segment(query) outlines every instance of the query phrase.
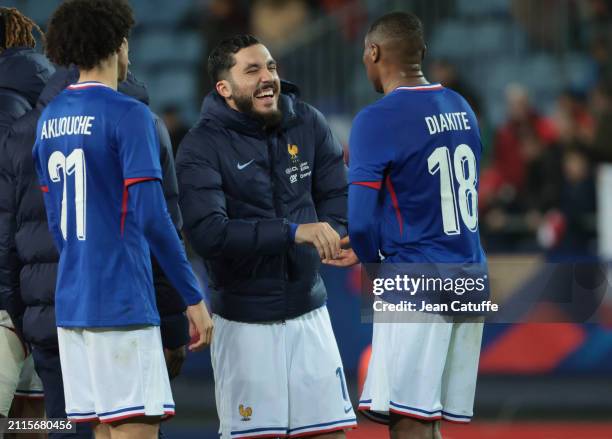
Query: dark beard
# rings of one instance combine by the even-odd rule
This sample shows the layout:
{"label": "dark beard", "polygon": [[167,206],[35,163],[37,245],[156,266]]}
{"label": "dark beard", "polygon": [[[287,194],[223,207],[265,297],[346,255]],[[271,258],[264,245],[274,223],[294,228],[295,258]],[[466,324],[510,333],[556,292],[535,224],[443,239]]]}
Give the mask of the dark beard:
{"label": "dark beard", "polygon": [[282,120],[283,115],[281,109],[265,113],[256,112],[253,108],[253,98],[250,96],[239,95],[235,94],[232,97],[237,108],[241,112],[261,122],[265,129],[273,128],[279,125]]}

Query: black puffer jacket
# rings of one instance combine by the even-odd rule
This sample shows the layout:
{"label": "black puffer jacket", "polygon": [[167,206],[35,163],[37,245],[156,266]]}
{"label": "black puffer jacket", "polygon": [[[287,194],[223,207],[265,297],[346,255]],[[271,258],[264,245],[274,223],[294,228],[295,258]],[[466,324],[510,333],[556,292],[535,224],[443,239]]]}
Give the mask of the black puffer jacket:
{"label": "black puffer jacket", "polygon": [[[31,151],[35,138],[37,121],[42,110],[54,96],[79,77],[61,68],[50,79],[41,94],[35,107],[13,123],[4,141],[0,145],[0,250],[0,290],[3,301],[17,329],[20,330],[22,317],[26,331],[26,339],[41,345],[56,344],[54,309],[54,296],[58,255],[48,230],[44,205],[34,168]],[[26,305],[24,310],[22,302]]]}
{"label": "black puffer jacket", "polygon": [[[4,144],[4,140],[14,123],[34,107],[42,90],[55,69],[45,56],[30,48],[16,47],[3,50],[0,54],[0,147]],[[11,287],[19,281],[11,277],[16,263],[16,255],[14,249],[8,249],[0,254],[0,278],[4,278],[6,282],[0,282],[0,309],[7,310],[14,318],[14,323],[19,329],[21,322],[20,316],[23,312],[24,306],[17,290]],[[5,196],[10,194],[1,193],[0,219],[5,218],[9,213],[10,206],[6,202]],[[0,187],[10,186],[6,174],[0,174]],[[4,239],[6,237],[0,234],[0,238]]]}
{"label": "black puffer jacket", "polygon": [[[0,147],[0,209],[3,215],[0,219],[0,260],[5,261],[7,269],[0,272],[0,283],[4,297],[21,297],[26,306],[23,316],[23,334],[26,341],[41,347],[55,347],[57,343],[54,303],[58,254],[48,229],[43,199],[34,167],[31,153],[35,138],[37,121],[42,110],[66,86],[77,81],[79,72],[75,69],[59,69],[48,82],[35,108],[14,123],[5,141]],[[188,342],[187,322],[183,314],[185,307],[183,300],[176,291],[165,288],[156,289],[159,310],[162,321],[162,335],[164,346],[173,349]],[[172,156],[172,146],[164,141],[169,136],[162,134],[166,127],[161,124],[157,126],[160,133],[161,151],[165,151],[165,156]],[[164,165],[164,177],[173,171],[172,163],[166,159]],[[164,188],[165,192],[174,193],[175,209],[177,196],[176,179],[174,179],[174,188]],[[9,312],[14,320],[19,320],[19,310]],[[168,177],[163,183],[172,185],[172,178]],[[143,86],[139,93],[147,94]],[[156,286],[164,280],[156,279]]]}
{"label": "black puffer jacket", "polygon": [[326,289],[319,274],[320,258],[315,249],[305,245],[296,245],[291,241],[289,223],[327,222],[343,237],[347,232],[347,180],[341,145],[334,138],[322,114],[298,98],[298,90],[293,84],[283,82],[279,104],[283,112],[283,120],[277,129],[265,131],[259,121],[230,108],[215,91],[205,98],[200,119],[183,140],[179,149],[177,161],[181,205],[187,237],[195,250],[205,259],[210,280],[211,303],[213,312],[231,320],[250,322],[283,320],[301,315],[323,305],[326,300]]}
{"label": "black puffer jacket", "polygon": [[30,48],[16,47],[3,50],[0,54],[0,140],[2,136],[2,132],[6,131],[13,122],[35,106],[40,94],[49,78],[54,73],[55,69],[45,56]]}

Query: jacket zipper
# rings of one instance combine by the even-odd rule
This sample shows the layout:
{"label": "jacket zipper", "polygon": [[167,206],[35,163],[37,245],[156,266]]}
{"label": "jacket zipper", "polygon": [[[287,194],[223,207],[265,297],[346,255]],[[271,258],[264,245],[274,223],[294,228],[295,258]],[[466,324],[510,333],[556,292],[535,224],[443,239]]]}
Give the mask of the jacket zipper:
{"label": "jacket zipper", "polygon": [[[279,188],[276,180],[277,176],[275,169],[276,150],[278,149],[278,136],[275,134],[267,139],[268,152],[269,170],[270,181],[271,181],[273,192],[273,200],[276,218],[282,217],[283,213],[279,204],[281,201],[279,198]],[[283,278],[283,286],[284,314],[285,318],[288,314],[288,310],[287,287],[288,279],[286,267],[287,263],[287,257],[286,252],[281,255],[281,270]],[[282,322],[285,323],[285,319],[283,318]]]}

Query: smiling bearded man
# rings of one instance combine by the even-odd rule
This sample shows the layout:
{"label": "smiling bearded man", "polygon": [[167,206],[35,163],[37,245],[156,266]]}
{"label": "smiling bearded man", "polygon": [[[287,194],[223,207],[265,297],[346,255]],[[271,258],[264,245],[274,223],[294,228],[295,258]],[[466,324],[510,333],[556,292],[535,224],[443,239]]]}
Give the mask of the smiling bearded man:
{"label": "smiling bearded man", "polygon": [[333,137],[325,119],[317,110],[298,99],[296,86],[279,80],[276,63],[265,46],[247,34],[224,40],[211,54],[208,62],[209,72],[216,89],[205,98],[200,119],[180,145],[177,161],[181,203],[188,240],[205,261],[210,279],[211,303],[216,324],[212,353],[221,438],[308,436],[343,439],[345,430],[355,425],[355,415],[348,396],[340,357],[326,307],[326,290],[319,273],[320,259],[338,255],[340,236],[346,236],[347,179],[341,146]]}

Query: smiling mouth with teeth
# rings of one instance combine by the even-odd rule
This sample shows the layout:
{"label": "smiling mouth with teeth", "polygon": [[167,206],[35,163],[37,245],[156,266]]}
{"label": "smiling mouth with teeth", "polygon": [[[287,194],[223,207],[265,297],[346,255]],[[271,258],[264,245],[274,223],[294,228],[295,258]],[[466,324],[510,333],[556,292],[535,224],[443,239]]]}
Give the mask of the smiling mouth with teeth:
{"label": "smiling mouth with teeth", "polygon": [[271,88],[267,88],[269,89],[265,89],[255,95],[256,98],[260,98],[273,97],[274,95],[274,90]]}

